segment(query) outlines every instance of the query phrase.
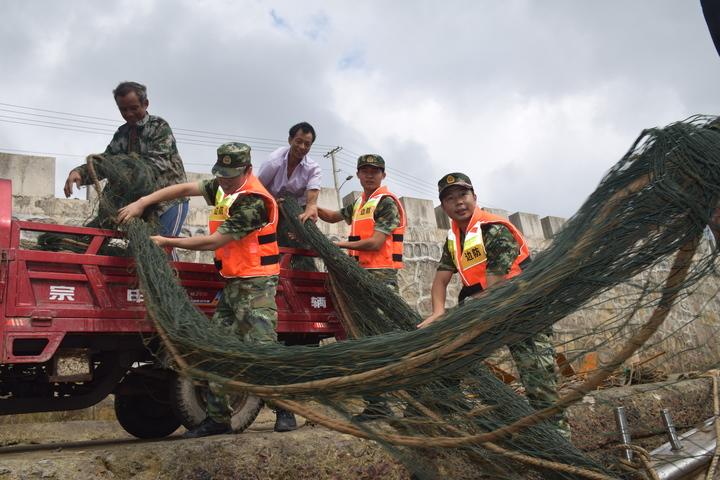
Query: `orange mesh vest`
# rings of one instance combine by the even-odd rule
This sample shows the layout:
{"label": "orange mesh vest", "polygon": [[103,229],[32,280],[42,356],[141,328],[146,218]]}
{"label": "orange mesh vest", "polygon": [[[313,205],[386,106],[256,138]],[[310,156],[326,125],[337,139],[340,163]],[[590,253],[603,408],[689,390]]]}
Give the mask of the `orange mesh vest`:
{"label": "orange mesh vest", "polygon": [[215,251],[215,263],[221,275],[227,278],[279,275],[279,252],[276,233],[278,218],[278,208],[274,199],[254,175],[250,174],[243,185],[232,194],[227,194],[219,187],[216,194],[215,205],[209,217],[209,230],[212,235],[223,222],[229,218],[230,207],[240,195],[256,194],[262,197],[268,214],[268,224],[250,233],[241,239],[231,241]]}
{"label": "orange mesh vest", "polygon": [[381,186],[366,199],[365,193],[357,199],[353,207],[353,213],[349,241],[355,241],[372,237],[375,230],[374,212],[383,196],[389,196],[394,200],[400,213],[400,225],[392,231],[392,235],[387,235],[384,242],[378,251],[369,251],[349,250],[349,254],[357,259],[362,267],[368,269],[392,268],[397,269],[402,268],[403,240],[406,223],[406,218],[404,210],[398,198],[388,190],[386,186]]}
{"label": "orange mesh vest", "polygon": [[456,222],[452,220],[447,240],[450,253],[464,285],[469,286],[480,284],[483,289],[487,288],[487,279],[486,275],[487,263],[487,257],[482,235],[482,226],[486,224],[500,224],[508,228],[520,247],[520,252],[505,277],[509,279],[521,273],[521,263],[529,258],[529,251],[526,243],[522,235],[514,225],[502,217],[484,211],[477,206],[467,228],[463,245],[460,244],[460,230]]}

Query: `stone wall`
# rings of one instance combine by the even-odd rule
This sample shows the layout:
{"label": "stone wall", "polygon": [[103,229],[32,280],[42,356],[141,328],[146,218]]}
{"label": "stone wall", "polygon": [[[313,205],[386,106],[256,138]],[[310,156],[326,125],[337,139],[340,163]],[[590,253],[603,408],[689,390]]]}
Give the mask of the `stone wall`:
{"label": "stone wall", "polygon": [[18,194],[41,197],[44,196],[54,196],[55,184],[55,159],[51,157],[21,155],[5,153],[0,152],[0,178],[9,178],[13,180],[14,187]]}
{"label": "stone wall", "polygon": [[[643,360],[658,353],[662,355],[647,365],[670,371],[681,371],[702,368],[720,361],[720,347],[715,340],[719,324],[718,314],[720,310],[716,293],[720,285],[716,278],[711,278],[698,286],[695,292],[678,303],[663,327],[636,360]],[[598,350],[601,359],[606,359],[622,345],[622,340],[650,314],[642,309],[629,320],[622,315],[640,291],[634,285],[650,282],[661,282],[668,273],[669,265],[666,261],[629,283],[602,295],[581,311],[562,320],[555,325],[557,349],[565,352],[578,363],[585,352]],[[404,248],[405,267],[400,273],[400,291],[405,300],[423,315],[430,313],[430,287],[449,223],[448,219],[440,207],[435,207],[431,200],[402,197],[401,201],[409,219]],[[16,218],[68,224],[81,224],[92,215],[92,201],[53,198],[54,159],[43,157],[28,157],[26,166],[22,156],[0,154],[0,161],[12,157],[3,170],[3,178],[13,179],[13,213]],[[524,212],[511,213],[500,209],[487,209],[493,213],[509,218],[525,235],[532,252],[536,253],[550,246],[553,237],[562,227],[565,220],[558,217],[544,217]],[[190,212],[182,234],[189,236],[207,233],[207,208],[201,198],[192,199]],[[349,227],[343,223],[329,224],[320,221],[317,226],[331,239],[346,238]],[[319,200],[320,206],[332,209],[338,208],[334,189],[322,189]],[[212,257],[207,253],[182,252],[183,260],[210,262]],[[456,277],[449,288],[447,307],[453,306],[460,286]],[[351,192],[342,201],[346,205],[356,199],[360,192]],[[189,179],[197,180],[208,175],[189,173]],[[26,181],[29,170],[33,172],[33,182]],[[707,242],[702,248],[711,248]]]}

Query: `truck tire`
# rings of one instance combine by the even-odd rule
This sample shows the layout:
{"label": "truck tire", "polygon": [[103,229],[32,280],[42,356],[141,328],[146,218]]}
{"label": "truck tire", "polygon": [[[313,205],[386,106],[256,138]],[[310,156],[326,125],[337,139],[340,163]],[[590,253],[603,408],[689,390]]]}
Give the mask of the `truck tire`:
{"label": "truck tire", "polygon": [[114,404],[116,416],[123,429],[135,437],[143,439],[162,438],[171,434],[181,425],[181,421],[167,408],[167,404],[156,402],[151,396],[135,395],[116,395]]}
{"label": "truck tire", "polygon": [[[188,377],[177,375],[175,385],[171,393],[172,398],[171,405],[175,415],[187,429],[196,428],[206,417],[206,389],[197,385]],[[242,432],[253,423],[263,406],[263,401],[257,397],[247,394],[230,394],[229,398],[232,411],[231,425],[234,432]]]}

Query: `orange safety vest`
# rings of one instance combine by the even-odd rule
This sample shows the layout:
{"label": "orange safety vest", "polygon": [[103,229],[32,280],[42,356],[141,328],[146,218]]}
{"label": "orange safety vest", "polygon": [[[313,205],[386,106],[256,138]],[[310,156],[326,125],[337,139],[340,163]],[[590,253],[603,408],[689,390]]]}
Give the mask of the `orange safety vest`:
{"label": "orange safety vest", "polygon": [[483,289],[487,288],[487,279],[486,275],[487,263],[487,256],[482,236],[482,226],[486,224],[500,224],[508,228],[520,247],[520,252],[513,263],[509,272],[505,276],[506,280],[522,273],[521,263],[529,258],[529,249],[520,231],[511,223],[502,217],[486,212],[477,206],[468,225],[463,245],[460,244],[460,229],[456,222],[452,220],[447,240],[450,253],[464,285],[469,286],[480,284]]}
{"label": "orange safety vest", "polygon": [[232,240],[215,251],[215,264],[222,276],[228,278],[265,276],[278,275],[280,270],[279,263],[280,258],[276,232],[278,220],[278,209],[276,201],[255,176],[251,173],[242,186],[231,194],[225,194],[222,188],[218,187],[214,207],[209,217],[209,230],[212,235],[223,222],[229,218],[229,212],[232,205],[239,196],[253,194],[261,196],[267,209],[268,223],[259,229],[248,234],[239,240]]}
{"label": "orange safety vest", "polygon": [[385,196],[391,197],[398,207],[400,215],[400,225],[392,231],[391,235],[387,235],[380,249],[376,251],[369,251],[349,250],[349,254],[357,259],[363,268],[368,269],[392,268],[397,269],[403,268],[402,256],[403,252],[403,241],[406,224],[406,216],[403,208],[397,197],[388,190],[386,186],[381,186],[367,198],[365,194],[358,198],[353,206],[353,213],[349,241],[355,241],[372,237],[375,230],[375,224],[374,213],[381,199]]}

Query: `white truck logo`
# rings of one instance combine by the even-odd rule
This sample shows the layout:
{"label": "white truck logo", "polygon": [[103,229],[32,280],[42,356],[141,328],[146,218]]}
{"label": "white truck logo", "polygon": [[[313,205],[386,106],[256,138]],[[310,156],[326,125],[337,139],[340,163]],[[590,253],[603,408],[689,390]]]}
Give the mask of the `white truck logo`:
{"label": "white truck logo", "polygon": [[127,292],[127,302],[138,303],[142,303],[144,300],[143,294],[141,290],[139,289],[128,289]]}
{"label": "white truck logo", "polygon": [[312,308],[318,309],[327,308],[326,299],[326,297],[311,297],[311,304]]}
{"label": "white truck logo", "polygon": [[75,287],[69,286],[50,286],[49,296],[49,300],[64,301],[75,301]]}

